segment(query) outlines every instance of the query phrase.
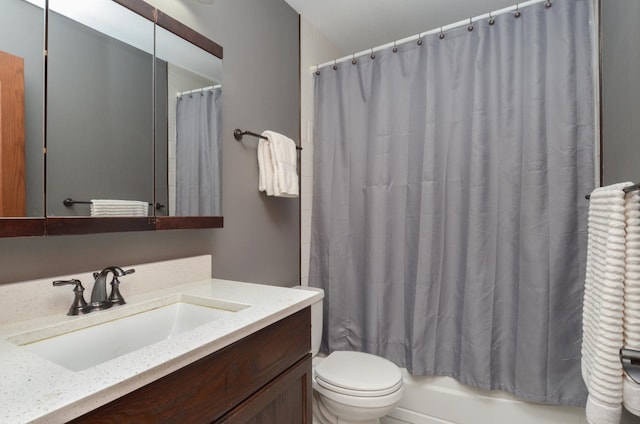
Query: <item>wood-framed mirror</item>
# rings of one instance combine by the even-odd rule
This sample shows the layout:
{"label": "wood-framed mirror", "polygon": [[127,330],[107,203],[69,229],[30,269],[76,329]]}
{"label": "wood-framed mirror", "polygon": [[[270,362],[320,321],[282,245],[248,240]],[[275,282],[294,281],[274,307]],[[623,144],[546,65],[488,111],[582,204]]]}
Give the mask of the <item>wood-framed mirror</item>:
{"label": "wood-framed mirror", "polygon": [[[80,234],[110,232],[222,227],[223,220],[218,208],[196,216],[177,216],[168,211],[169,194],[167,173],[171,158],[158,159],[163,150],[167,151],[167,106],[157,110],[158,84],[156,69],[163,59],[156,59],[155,37],[173,38],[182,42],[191,49],[205,52],[212,58],[211,67],[219,69],[221,65],[222,47],[141,0],[49,0],[49,9],[45,9],[44,0],[1,0],[23,9],[40,10],[40,45],[33,49],[35,57],[40,59],[40,131],[31,130],[41,138],[35,143],[36,165],[27,168],[38,169],[36,160],[40,160],[40,187],[34,186],[33,219],[26,213],[0,219],[0,237],[14,236]],[[112,199],[133,201],[149,205],[144,216],[127,212],[122,216],[92,214],[92,199]],[[15,22],[16,14],[4,15],[6,20]],[[37,171],[34,177],[23,177],[28,182],[38,177]],[[37,37],[32,30],[31,38]]]}

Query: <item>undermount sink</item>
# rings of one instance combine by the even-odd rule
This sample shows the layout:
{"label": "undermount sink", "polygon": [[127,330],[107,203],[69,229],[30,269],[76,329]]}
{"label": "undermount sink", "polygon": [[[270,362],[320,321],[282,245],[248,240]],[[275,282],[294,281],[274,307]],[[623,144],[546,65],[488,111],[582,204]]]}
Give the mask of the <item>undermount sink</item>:
{"label": "undermount sink", "polygon": [[[80,371],[172,337],[233,314],[250,306],[244,304],[180,295],[143,305],[143,310],[135,310],[128,315],[110,318],[107,322],[93,323],[89,318],[86,327],[70,330],[63,325],[23,334],[9,338],[10,341],[33,353],[73,371]],[[90,318],[91,314],[85,317]]]}

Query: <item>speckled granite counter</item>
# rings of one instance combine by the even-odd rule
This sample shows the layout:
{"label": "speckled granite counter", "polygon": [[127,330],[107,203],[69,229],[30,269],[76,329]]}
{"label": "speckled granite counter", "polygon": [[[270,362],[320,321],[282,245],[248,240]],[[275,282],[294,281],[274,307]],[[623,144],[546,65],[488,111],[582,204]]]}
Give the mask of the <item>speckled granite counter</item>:
{"label": "speckled granite counter", "polygon": [[[70,317],[65,315],[66,309],[58,314],[26,321],[6,323],[0,327],[0,417],[3,424],[35,422],[42,423],[60,423],[81,415],[208,355],[308,306],[322,296],[316,292],[214,279],[203,280],[146,292],[127,298],[128,304],[82,316]],[[7,339],[14,340],[16,335],[53,326],[96,324],[133,312],[142,304],[156,301],[177,294],[185,294],[202,298],[246,304],[248,307],[186,332],[81,371],[74,372],[25,350]]]}

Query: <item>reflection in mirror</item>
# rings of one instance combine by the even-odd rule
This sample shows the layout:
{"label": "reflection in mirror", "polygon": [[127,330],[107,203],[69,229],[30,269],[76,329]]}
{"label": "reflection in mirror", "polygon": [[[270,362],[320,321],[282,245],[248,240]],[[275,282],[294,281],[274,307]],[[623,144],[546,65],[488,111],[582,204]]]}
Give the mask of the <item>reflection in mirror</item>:
{"label": "reflection in mirror", "polygon": [[168,208],[156,211],[156,215],[187,216],[221,216],[221,138],[222,60],[161,27],[156,26],[156,155],[156,202],[167,204]]}
{"label": "reflection in mirror", "polygon": [[0,217],[44,217],[43,135],[44,97],[44,0],[0,0],[0,209]]}
{"label": "reflection in mirror", "polygon": [[[150,211],[149,202],[153,202],[153,69],[153,23],[110,0],[49,0],[49,15],[47,87],[47,216],[147,216]],[[67,198],[73,199],[74,203],[62,203]],[[102,202],[90,202],[95,199]]]}

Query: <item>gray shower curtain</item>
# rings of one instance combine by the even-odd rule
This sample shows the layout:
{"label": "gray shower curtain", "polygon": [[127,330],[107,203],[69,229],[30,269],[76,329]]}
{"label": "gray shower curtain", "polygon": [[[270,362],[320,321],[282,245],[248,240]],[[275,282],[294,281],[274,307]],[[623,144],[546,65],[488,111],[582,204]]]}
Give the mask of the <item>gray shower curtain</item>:
{"label": "gray shower curtain", "polygon": [[177,103],[176,120],[176,215],[183,216],[221,216],[221,185],[220,181],[221,171],[220,161],[221,157],[221,88],[217,87],[212,90],[180,96]]}
{"label": "gray shower curtain", "polygon": [[586,396],[580,372],[581,306],[585,264],[587,195],[594,187],[594,98],[588,0],[556,0],[548,10],[542,3],[523,9],[520,19],[510,13],[496,17],[495,25],[477,21],[471,33],[465,28],[423,38],[421,46],[415,42],[359,59],[355,67],[350,61],[322,69],[315,83],[314,179],[310,284],[325,289],[325,327],[322,350],[360,350],[384,356],[417,375],[447,375],[479,388],[505,390],[532,401],[583,406]]}

